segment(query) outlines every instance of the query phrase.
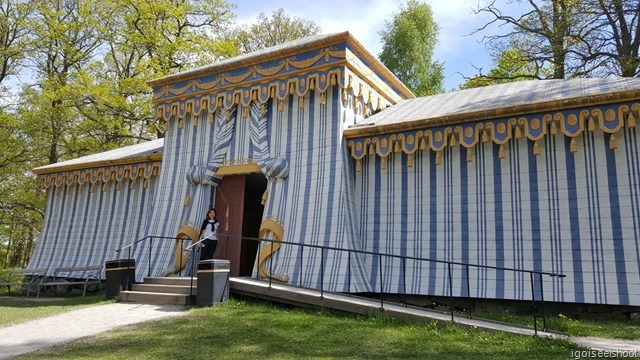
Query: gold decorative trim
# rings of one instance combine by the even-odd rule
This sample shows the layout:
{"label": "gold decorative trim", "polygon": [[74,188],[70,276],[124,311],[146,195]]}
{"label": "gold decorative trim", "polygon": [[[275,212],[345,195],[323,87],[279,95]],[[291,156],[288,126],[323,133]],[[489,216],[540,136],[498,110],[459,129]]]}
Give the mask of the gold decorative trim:
{"label": "gold decorative trim", "polygon": [[[366,64],[361,61],[359,55],[351,51],[347,50],[346,54],[347,62],[351,65],[347,70],[352,73],[357,82],[352,85],[358,91],[357,96],[366,96],[368,88],[375,89],[376,92],[389,96],[388,101],[394,104],[403,99],[412,99],[416,97],[410,90],[403,85],[399,94],[390,85],[390,83],[382,79]],[[391,75],[398,83],[391,82],[397,87],[400,82],[394,75]],[[367,88],[360,89],[361,84],[367,84]]]}
{"label": "gold decorative trim", "polygon": [[[210,93],[215,86],[221,86],[213,92],[216,93],[229,92],[229,90],[238,89],[238,85],[242,85],[243,88],[261,89],[265,88],[264,84],[270,83],[269,87],[279,88],[280,82],[290,80],[294,76],[304,75],[312,70],[319,71],[325,71],[334,67],[334,71],[339,71],[340,63],[334,63],[330,65],[324,65],[304,71],[298,71],[274,77],[265,83],[265,79],[255,79],[255,75],[261,73],[265,74],[276,75],[286,64],[279,65],[269,70],[261,71],[254,67],[244,74],[235,76],[224,73],[219,76],[219,78],[209,83],[192,82],[180,88],[171,89],[166,86],[159,92],[153,95],[153,103],[165,103],[177,100],[183,100],[187,98],[203,96]],[[249,95],[247,91],[243,92],[239,90],[234,92],[245,98]],[[167,94],[176,95],[170,98],[166,98]],[[277,80],[281,80],[274,86],[273,82]],[[185,94],[188,90],[192,90],[189,94]],[[317,74],[311,74],[310,76],[317,76]]]}
{"label": "gold decorative trim", "polygon": [[[189,114],[196,116],[203,112],[211,114],[220,109],[228,110],[235,106],[249,106],[253,100],[265,104],[272,100],[284,100],[290,95],[306,96],[312,87],[305,84],[313,84],[313,89],[324,94],[331,85],[327,81],[323,86],[319,86],[320,73],[305,74],[300,78],[291,79],[287,77],[242,88],[230,87],[223,89],[218,89],[213,93],[208,92],[194,93],[155,102],[155,118],[169,121],[172,117],[183,118]],[[334,69],[327,72],[327,78],[342,78],[342,73],[340,69]]]}
{"label": "gold decorative trim", "polygon": [[272,233],[274,237],[271,242],[267,242],[264,247],[260,250],[258,258],[258,274],[264,278],[269,278],[285,283],[289,281],[289,276],[287,275],[271,273],[269,270],[265,269],[265,262],[270,257],[281,247],[281,242],[284,236],[284,230],[280,224],[282,223],[274,218],[266,218],[260,226],[259,237],[263,239],[268,231]]}
{"label": "gold decorative trim", "polygon": [[283,70],[287,71],[291,68],[300,69],[307,69],[316,64],[319,60],[323,59],[328,63],[329,57],[336,58],[345,58],[344,51],[335,51],[330,48],[319,49],[317,55],[309,59],[297,61],[295,56],[281,60],[278,65],[268,68],[264,68],[259,65],[253,65],[249,67],[245,73],[233,76],[228,73],[221,73],[218,78],[210,82],[202,83],[199,80],[191,81],[185,86],[181,88],[166,90],[164,86],[162,91],[154,96],[154,100],[162,97],[169,93],[173,95],[180,95],[189,90],[196,91],[196,89],[201,90],[209,90],[219,85],[235,85],[247,81],[247,79],[256,79],[258,75],[266,77],[274,76]]}
{"label": "gold decorative trim", "polygon": [[[182,118],[188,114],[198,115],[201,111],[214,112],[219,108],[230,108],[235,105],[248,106],[253,100],[264,104],[271,100],[282,100],[291,95],[306,96],[311,90],[320,92],[320,102],[324,105],[324,93],[330,87],[337,86],[353,94],[353,109],[357,111],[362,105],[362,114],[368,116],[375,111],[396,103],[402,99],[415,97],[407,87],[403,84],[373,56],[366,51],[348,32],[332,37],[330,41],[322,40],[286,52],[286,57],[279,51],[260,57],[249,57],[236,62],[231,61],[149,82],[155,89],[153,96],[156,118],[168,121],[173,117]],[[298,56],[309,58],[298,59]]]}
{"label": "gold decorative trim", "polygon": [[491,141],[500,146],[499,157],[505,159],[506,147],[512,140],[524,138],[533,141],[532,152],[535,156],[540,154],[539,140],[560,133],[572,139],[570,150],[574,153],[579,149],[575,139],[586,131],[593,132],[598,130],[612,135],[609,141],[609,148],[613,150],[617,149],[617,141],[614,135],[625,127],[635,128],[637,119],[640,115],[640,103],[617,104],[603,104],[602,108],[580,109],[566,109],[562,112],[524,115],[517,118],[513,117],[481,122],[474,122],[445,126],[429,126],[425,129],[392,133],[383,133],[361,138],[350,138],[347,142],[352,158],[356,160],[356,171],[361,171],[363,158],[367,155],[378,155],[381,159],[380,168],[386,168],[386,158],[393,152],[403,152],[410,157],[407,163],[408,167],[413,165],[413,154],[419,150],[429,149],[435,152],[435,164],[441,164],[440,152],[447,147],[461,146],[468,149],[467,161],[473,161],[472,149],[480,143]]}
{"label": "gold decorative trim", "polygon": [[[249,70],[264,76],[270,76],[274,69],[265,69],[256,66],[262,63],[294,57],[289,62],[289,66],[299,69],[313,65],[309,65],[310,60],[297,61],[294,56],[303,52],[318,50],[318,54],[315,58],[316,62],[322,59],[328,63],[330,55],[335,58],[347,58],[344,52],[334,52],[331,47],[344,43],[346,48],[355,55],[360,63],[365,64],[369,71],[384,79],[383,81],[392,86],[404,97],[413,98],[411,91],[390,72],[374,55],[370,53],[348,32],[342,32],[319,39],[313,42],[290,47],[264,54],[259,52],[250,54],[182,73],[169,76],[151,81],[146,84],[152,87],[161,87],[163,93],[168,91],[165,86],[182,81],[193,80],[193,86],[213,88],[210,83],[202,84],[196,79],[217,74],[221,74],[237,68],[251,68],[255,70]],[[353,64],[349,61],[348,65],[359,69],[361,64]]]}
{"label": "gold decorative trim", "polygon": [[33,169],[32,172],[37,175],[42,175],[52,173],[57,173],[65,171],[84,170],[101,166],[119,166],[121,165],[145,163],[153,161],[162,161],[163,153],[153,155],[113,160],[105,160],[62,166],[54,164],[54,166],[45,166]]}
{"label": "gold decorative trim", "polygon": [[143,187],[146,189],[148,185],[146,180],[159,175],[161,165],[161,161],[156,162],[125,165],[117,165],[72,171],[68,171],[46,174],[42,174],[38,176],[38,188],[43,189],[47,189],[51,187],[59,188],[66,185],[68,187],[75,185],[82,187],[85,183],[91,184],[91,192],[95,191],[96,184],[102,183],[103,192],[109,182],[116,182],[118,187],[123,180],[131,180],[129,188],[134,190],[134,181],[137,179],[144,179]]}
{"label": "gold decorative trim", "polygon": [[364,115],[368,116],[375,111],[383,109],[400,100],[400,96],[390,96],[388,85],[386,87],[373,85],[347,69],[334,69],[323,73],[312,73],[296,78],[283,77],[272,81],[241,89],[233,88],[223,89],[213,94],[197,93],[191,93],[183,97],[178,97],[157,102],[155,110],[156,119],[168,121],[173,117],[183,119],[188,115],[199,116],[202,112],[211,114],[220,109],[229,109],[235,106],[247,107],[256,100],[263,106],[271,100],[281,101],[292,95],[296,95],[301,99],[307,96],[311,90],[320,92],[320,104],[325,105],[325,93],[329,87],[337,86],[343,89],[343,101],[347,101],[348,95],[352,96],[351,103],[355,112],[362,105]]}
{"label": "gold decorative trim", "polygon": [[227,165],[220,166],[216,172],[214,177],[221,177],[226,175],[241,174],[258,173],[261,171],[257,163],[251,163],[249,164]]}
{"label": "gold decorative trim", "polygon": [[199,237],[199,233],[195,226],[194,222],[188,222],[180,227],[176,236],[176,248],[174,256],[175,261],[175,265],[173,269],[163,274],[163,278],[164,277],[172,276],[179,273],[186,267],[187,259],[187,252],[185,249],[183,242],[186,238],[190,239],[191,244],[195,243]]}
{"label": "gold decorative trim", "polygon": [[[628,90],[586,97],[569,98],[558,100],[521,105],[467,112],[442,116],[427,118],[415,121],[382,125],[352,128],[344,130],[344,135],[347,139],[394,133],[457,124],[462,124],[493,119],[513,116],[514,113],[527,114],[543,112],[550,114],[556,111],[560,111],[589,106],[597,106],[630,101],[638,101],[640,98],[640,90]],[[637,113],[638,109],[633,109],[633,113]],[[640,104],[633,104],[638,107]]]}

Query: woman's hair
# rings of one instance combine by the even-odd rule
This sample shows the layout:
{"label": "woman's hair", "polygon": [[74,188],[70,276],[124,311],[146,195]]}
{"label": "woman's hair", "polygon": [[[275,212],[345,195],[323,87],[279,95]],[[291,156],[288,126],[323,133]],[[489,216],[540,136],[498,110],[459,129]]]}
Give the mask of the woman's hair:
{"label": "woman's hair", "polygon": [[209,220],[209,215],[211,211],[214,211],[215,215],[214,214],[214,219],[215,219],[217,215],[217,210],[216,212],[215,208],[211,208],[206,212],[205,217],[205,219]]}

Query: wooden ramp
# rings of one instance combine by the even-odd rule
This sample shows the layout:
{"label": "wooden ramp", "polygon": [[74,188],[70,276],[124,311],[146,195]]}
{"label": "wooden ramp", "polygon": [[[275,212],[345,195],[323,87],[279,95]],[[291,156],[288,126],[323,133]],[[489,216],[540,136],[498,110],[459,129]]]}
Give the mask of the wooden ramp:
{"label": "wooden ramp", "polygon": [[274,282],[270,283],[266,281],[248,278],[232,277],[230,281],[230,289],[232,294],[238,294],[298,306],[324,307],[349,312],[363,314],[383,313],[392,316],[409,318],[419,322],[453,322],[467,326],[527,335],[533,335],[563,339],[567,339],[566,335],[545,331],[538,330],[537,335],[533,328],[525,327],[486,320],[454,315],[452,320],[451,314],[427,309],[414,307],[351,295],[323,292],[317,290],[298,287]]}

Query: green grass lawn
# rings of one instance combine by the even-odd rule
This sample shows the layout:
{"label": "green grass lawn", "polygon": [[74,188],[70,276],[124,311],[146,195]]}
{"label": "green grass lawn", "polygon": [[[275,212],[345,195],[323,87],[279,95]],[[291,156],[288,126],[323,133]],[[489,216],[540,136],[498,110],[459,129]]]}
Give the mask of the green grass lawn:
{"label": "green grass lawn", "polygon": [[190,309],[190,316],[138,325],[116,330],[97,336],[80,340],[66,346],[30,354],[20,359],[206,359],[443,359],[567,359],[577,347],[569,342],[468,328],[452,324],[439,327],[434,324],[420,325],[403,320],[382,316],[366,316],[338,313],[322,309],[316,310],[292,308],[252,300],[240,301],[231,300],[228,304],[214,307]]}
{"label": "green grass lawn", "polygon": [[[449,324],[440,327],[435,324],[416,324],[406,320],[377,315],[366,316],[340,313],[324,309],[309,309],[293,308],[255,300],[247,299],[242,301],[234,300],[223,306],[190,309],[187,317],[160,321],[117,329],[101,335],[77,341],[67,345],[30,354],[20,359],[212,359],[344,359],[420,359],[427,358],[450,359],[570,359],[573,352],[580,349],[569,342],[488,331]],[[16,296],[0,298],[0,327],[28,320],[52,315],[86,306],[107,302],[102,294],[90,294],[84,298],[80,296],[45,296],[39,299]],[[637,323],[606,321],[579,321],[562,316],[547,318],[547,327],[574,335],[637,339],[640,329]],[[490,316],[497,320],[533,325],[530,317],[505,314]]]}
{"label": "green grass lawn", "polygon": [[[557,315],[548,315],[546,318],[547,329],[564,333],[571,336],[586,336],[633,340],[640,340],[640,322],[636,321],[603,321],[575,319],[561,314]],[[533,317],[529,315],[498,314],[476,313],[472,316],[479,318],[483,318],[533,327]],[[543,324],[542,319],[538,318],[538,329],[542,329]]]}

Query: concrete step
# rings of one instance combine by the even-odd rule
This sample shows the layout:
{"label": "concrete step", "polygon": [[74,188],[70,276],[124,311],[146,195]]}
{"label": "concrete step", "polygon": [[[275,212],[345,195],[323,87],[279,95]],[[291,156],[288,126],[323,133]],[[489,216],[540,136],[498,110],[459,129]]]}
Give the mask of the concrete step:
{"label": "concrete step", "polygon": [[[191,277],[144,277],[144,284],[152,284],[173,285],[178,285],[189,286],[191,283]],[[194,287],[197,286],[197,277],[193,277],[193,283]]]}
{"label": "concrete step", "polygon": [[151,304],[164,305],[180,305],[185,306],[191,303],[188,294],[165,293],[155,292],[133,291],[122,291],[119,293],[121,302],[130,302]]}
{"label": "concrete step", "polygon": [[176,285],[154,284],[148,284],[143,283],[139,284],[133,284],[131,291],[140,292],[148,292],[169,293],[184,294],[189,295],[191,291],[194,296],[197,292],[197,286],[194,286],[192,290],[189,285]]}

